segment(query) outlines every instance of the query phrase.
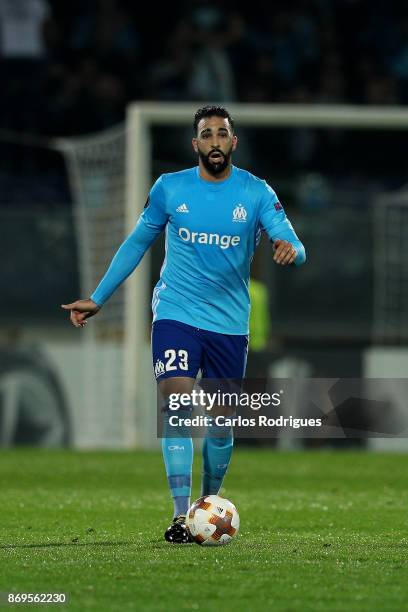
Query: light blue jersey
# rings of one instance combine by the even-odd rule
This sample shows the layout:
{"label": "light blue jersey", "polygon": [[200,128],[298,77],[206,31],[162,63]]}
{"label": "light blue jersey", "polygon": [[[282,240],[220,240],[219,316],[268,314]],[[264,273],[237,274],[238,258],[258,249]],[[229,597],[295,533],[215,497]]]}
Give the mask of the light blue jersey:
{"label": "light blue jersey", "polygon": [[90,298],[101,306],[137,266],[146,251],[161,231],[166,230],[166,253],[158,282],[154,290],[152,302],[153,320],[171,319],[203,329],[220,333],[238,335],[247,335],[250,309],[249,288],[250,264],[262,230],[266,231],[271,240],[280,239],[289,241],[297,250],[295,264],[299,265],[305,262],[305,250],[295,233],[275,193],[267,183],[244,170],[233,166],[230,176],[222,182],[210,182],[201,178],[198,167],[160,176],[152,188],[148,200],[135,228],[119,249],[104,277]]}

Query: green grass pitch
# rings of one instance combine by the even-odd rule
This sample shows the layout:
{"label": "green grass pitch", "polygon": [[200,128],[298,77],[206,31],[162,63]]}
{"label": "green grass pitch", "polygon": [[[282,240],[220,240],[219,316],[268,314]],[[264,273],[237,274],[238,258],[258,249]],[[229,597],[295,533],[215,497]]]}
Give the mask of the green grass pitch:
{"label": "green grass pitch", "polygon": [[[71,601],[64,607],[71,610],[212,611],[341,611],[406,610],[408,605],[408,455],[396,454],[383,455],[341,451],[278,453],[267,450],[244,450],[237,448],[222,493],[236,504],[241,518],[241,532],[233,543],[225,547],[207,548],[196,545],[179,546],[167,544],[162,535],[172,515],[160,453],[143,452],[76,452],[25,450],[0,452],[1,519],[0,526],[0,592],[67,592]],[[193,495],[198,498],[200,459],[197,451]],[[14,609],[34,608],[20,605]]]}

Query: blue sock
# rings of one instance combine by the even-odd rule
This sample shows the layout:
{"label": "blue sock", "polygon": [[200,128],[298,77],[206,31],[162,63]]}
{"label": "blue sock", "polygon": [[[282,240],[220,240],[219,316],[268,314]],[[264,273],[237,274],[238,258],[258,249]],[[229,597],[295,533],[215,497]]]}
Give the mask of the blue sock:
{"label": "blue sock", "polygon": [[168,417],[176,415],[180,418],[191,418],[191,410],[182,410],[172,411],[165,409],[163,416],[163,428],[162,449],[166,472],[171,493],[174,505],[174,515],[175,517],[181,514],[185,515],[190,505],[193,456],[193,445],[192,438],[190,434],[190,428],[183,425],[170,425]]}
{"label": "blue sock", "polygon": [[[233,447],[233,435],[231,427],[218,427],[214,426],[208,431],[212,432],[212,435],[207,434],[204,439],[202,452],[203,456],[203,466],[201,495],[214,495],[218,494],[220,489],[231,458]],[[218,433],[224,437],[213,437]]]}

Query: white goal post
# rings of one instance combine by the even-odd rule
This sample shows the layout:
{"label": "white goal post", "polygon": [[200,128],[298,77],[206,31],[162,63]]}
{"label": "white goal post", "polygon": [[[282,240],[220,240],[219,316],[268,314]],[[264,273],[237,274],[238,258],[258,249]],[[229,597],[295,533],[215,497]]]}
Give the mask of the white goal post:
{"label": "white goal post", "polygon": [[[156,126],[192,126],[195,111],[205,103],[158,103],[142,102],[129,104],[125,125],[116,127],[117,133],[109,132],[110,136],[104,139],[102,135],[92,135],[78,139],[60,141],[60,147],[71,161],[71,182],[77,186],[81,184],[82,164],[88,165],[89,173],[101,163],[105,164],[97,177],[111,170],[109,153],[104,155],[103,162],[99,162],[99,148],[119,147],[120,151],[112,162],[115,167],[115,181],[110,180],[109,185],[115,185],[116,193],[122,188],[123,193],[118,200],[123,216],[123,237],[132,230],[145,202],[152,183],[152,140],[151,127]],[[121,368],[121,391],[120,430],[123,434],[116,437],[115,445],[126,447],[152,447],[158,444],[155,438],[156,424],[155,398],[152,394],[154,383],[151,365],[149,343],[149,323],[151,319],[150,300],[150,256],[148,252],[137,270],[124,284],[121,307],[123,312],[123,327],[116,340],[120,346],[121,358],[116,366]],[[402,107],[383,107],[300,105],[226,104],[236,122],[238,134],[241,127],[332,128],[367,130],[408,130],[408,110]],[[92,233],[92,217],[86,221],[86,211],[91,208],[84,194],[84,189],[77,188],[78,232],[83,235],[80,268],[93,283],[94,274],[90,265],[90,240],[86,233]],[[98,339],[90,331],[85,340],[93,352],[98,352]],[[99,400],[95,401],[90,423],[102,413],[97,401],[105,401],[108,394],[104,393]],[[89,437],[84,439],[84,444],[98,443]],[[86,150],[87,158],[81,158],[77,153]],[[123,158],[123,169],[119,167],[120,154]],[[109,368],[105,368],[104,376],[109,376]],[[123,173],[123,178],[118,180],[116,175]],[[95,371],[91,380],[98,380]],[[111,406],[107,405],[105,411],[107,415]],[[111,220],[105,220],[105,226],[110,224]],[[106,265],[106,250],[103,256]]]}

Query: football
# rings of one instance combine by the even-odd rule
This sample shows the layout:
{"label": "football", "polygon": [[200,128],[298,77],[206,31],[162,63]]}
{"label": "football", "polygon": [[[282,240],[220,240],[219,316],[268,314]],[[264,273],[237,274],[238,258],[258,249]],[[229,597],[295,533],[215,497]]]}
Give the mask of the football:
{"label": "football", "polygon": [[186,525],[190,532],[192,537],[196,543],[205,546],[213,546],[224,545],[232,541],[239,531],[239,515],[235,506],[228,500],[217,495],[209,495],[201,497],[194,502],[189,509],[186,518]]}

